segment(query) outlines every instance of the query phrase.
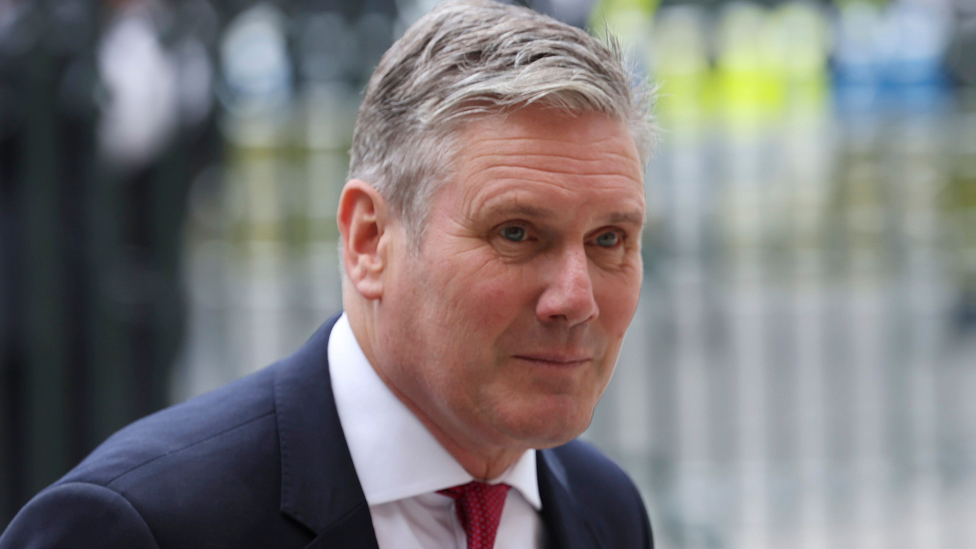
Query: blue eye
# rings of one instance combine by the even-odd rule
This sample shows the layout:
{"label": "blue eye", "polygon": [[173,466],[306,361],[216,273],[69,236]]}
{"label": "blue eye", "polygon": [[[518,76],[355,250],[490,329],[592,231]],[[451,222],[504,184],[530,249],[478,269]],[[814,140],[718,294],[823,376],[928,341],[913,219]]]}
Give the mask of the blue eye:
{"label": "blue eye", "polygon": [[523,227],[515,226],[510,226],[502,229],[501,233],[504,238],[510,241],[516,242],[520,242],[525,240],[527,236],[527,231]]}
{"label": "blue eye", "polygon": [[620,237],[616,232],[607,232],[600,235],[596,238],[596,244],[602,247],[609,248],[614,247],[619,241]]}

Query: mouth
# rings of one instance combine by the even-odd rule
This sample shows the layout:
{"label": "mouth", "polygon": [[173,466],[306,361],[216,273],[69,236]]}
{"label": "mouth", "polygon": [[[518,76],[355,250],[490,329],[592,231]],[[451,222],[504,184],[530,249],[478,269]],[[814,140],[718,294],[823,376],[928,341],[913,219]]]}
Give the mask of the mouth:
{"label": "mouth", "polygon": [[592,357],[580,354],[539,353],[515,355],[514,358],[535,364],[535,365],[569,369],[582,366],[592,361]]}

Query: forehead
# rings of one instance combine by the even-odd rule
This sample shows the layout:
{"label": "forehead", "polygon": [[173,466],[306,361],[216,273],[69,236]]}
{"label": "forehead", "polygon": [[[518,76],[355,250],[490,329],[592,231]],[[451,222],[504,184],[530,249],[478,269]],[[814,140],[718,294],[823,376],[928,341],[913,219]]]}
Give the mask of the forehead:
{"label": "forehead", "polygon": [[529,108],[507,114],[489,116],[470,123],[461,134],[452,183],[455,207],[470,215],[485,215],[495,210],[517,209],[529,213],[566,214],[568,209],[581,214],[638,215],[642,218],[644,211],[643,171],[634,141],[624,123],[601,113],[567,114],[553,109]]}

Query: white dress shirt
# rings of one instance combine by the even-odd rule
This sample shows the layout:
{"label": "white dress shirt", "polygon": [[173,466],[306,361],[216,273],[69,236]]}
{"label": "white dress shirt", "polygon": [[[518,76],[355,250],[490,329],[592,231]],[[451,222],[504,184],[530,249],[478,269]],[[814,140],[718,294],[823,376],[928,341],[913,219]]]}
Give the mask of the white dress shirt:
{"label": "white dress shirt", "polygon": [[[344,313],[333,327],[328,344],[328,357],[333,391],[339,417],[356,471],[368,504],[380,549],[466,549],[466,539],[451,498],[437,493],[441,489],[468,483],[474,479],[440,444],[419,420],[389,389],[372,368],[356,339],[347,317]],[[541,500],[538,488],[535,450],[530,450],[491,484],[502,482],[511,486],[506,498],[494,547],[509,549],[540,549],[545,546],[544,527],[540,516]]]}

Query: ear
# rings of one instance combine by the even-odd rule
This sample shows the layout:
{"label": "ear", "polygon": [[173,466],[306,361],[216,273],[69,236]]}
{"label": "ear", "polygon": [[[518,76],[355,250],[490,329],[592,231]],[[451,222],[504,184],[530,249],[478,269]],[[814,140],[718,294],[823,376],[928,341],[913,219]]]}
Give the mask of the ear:
{"label": "ear", "polygon": [[345,271],[352,284],[365,299],[372,300],[379,299],[383,294],[383,274],[389,261],[387,241],[390,216],[385,200],[371,185],[361,180],[353,179],[346,183],[340,196],[337,218],[343,248],[342,255]]}

